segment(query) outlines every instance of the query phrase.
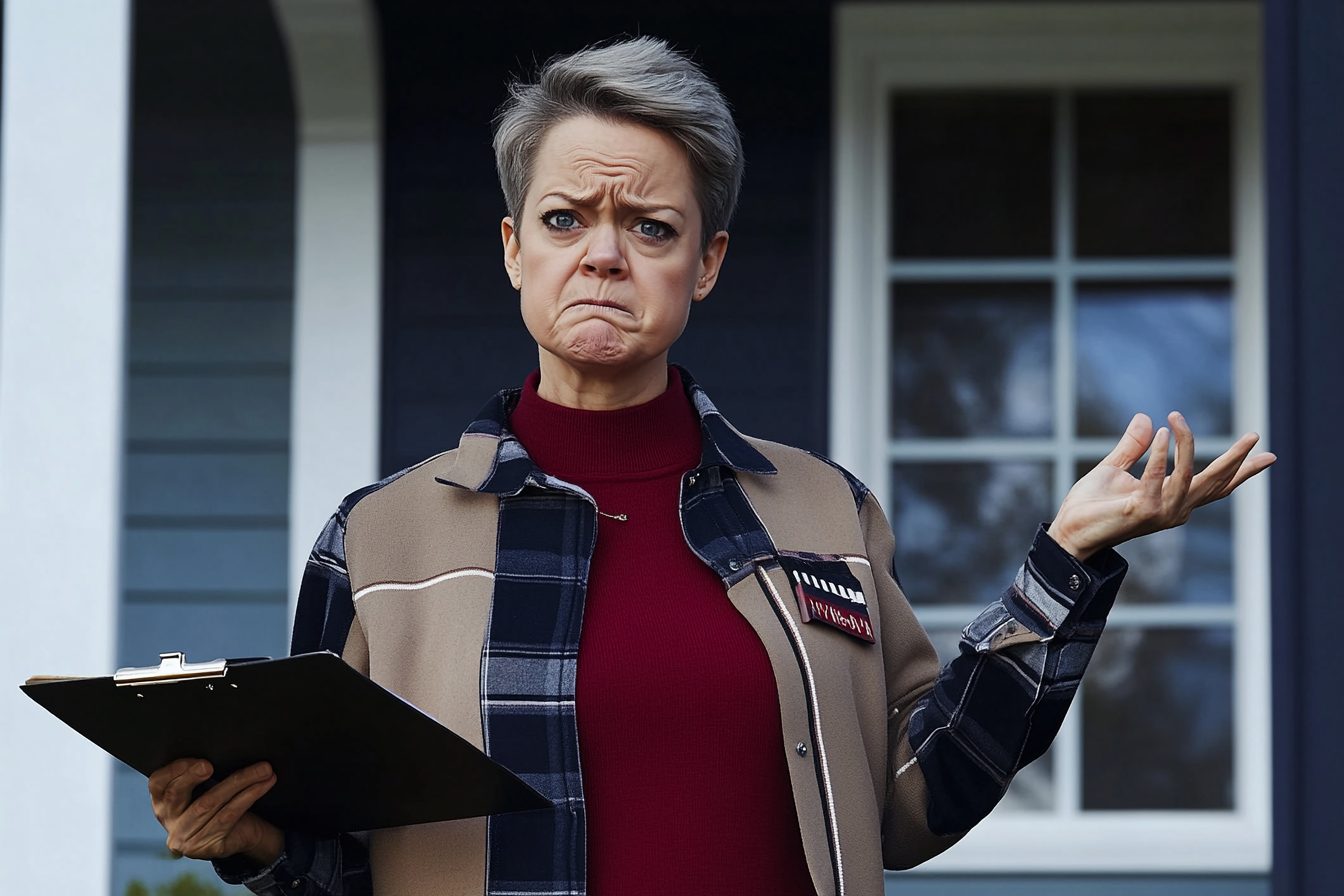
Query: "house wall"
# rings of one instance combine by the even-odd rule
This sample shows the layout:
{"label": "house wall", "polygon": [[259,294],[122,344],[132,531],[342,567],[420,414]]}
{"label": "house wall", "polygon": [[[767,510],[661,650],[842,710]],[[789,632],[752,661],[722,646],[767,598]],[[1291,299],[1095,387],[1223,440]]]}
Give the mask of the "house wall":
{"label": "house wall", "polygon": [[[489,152],[489,120],[507,77],[548,56],[618,32],[658,34],[693,52],[735,101],[750,165],[728,264],[714,296],[697,310],[673,356],[693,369],[733,420],[748,432],[825,451],[829,213],[830,7],[825,2],[741,3],[726,11],[701,2],[646,14],[597,2],[458,10],[441,3],[382,0],[381,17],[387,88],[382,469],[388,472],[455,444],[459,431],[493,390],[518,383],[536,361],[500,266],[496,222],[503,213]],[[197,655],[284,652],[294,174],[294,117],[283,51],[267,3],[247,0],[185,5],[169,0],[136,3],[122,601],[116,663],[143,663],[168,640]],[[1331,659],[1341,611],[1328,580],[1344,484],[1333,450],[1343,434],[1335,395],[1344,365],[1336,346],[1344,321],[1337,285],[1344,281],[1344,178],[1337,160],[1344,157],[1344,13],[1334,0],[1276,0],[1267,5],[1273,448],[1282,458],[1274,476],[1275,895],[1335,891],[1343,775],[1334,756],[1342,733],[1337,707],[1344,682]],[[892,875],[888,892],[907,894],[1265,894],[1268,877],[934,876]],[[148,814],[142,779],[122,771],[115,779],[113,894],[121,896],[131,875],[151,881],[177,875],[185,866],[161,861],[162,834]],[[248,562],[210,568],[211,546]]]}
{"label": "house wall", "polygon": [[1274,896],[1341,892],[1337,846],[1344,834],[1339,806],[1344,797],[1344,769],[1339,762],[1339,745],[1344,739],[1344,670],[1338,662],[1338,634],[1344,627],[1344,610],[1334,578],[1340,542],[1344,539],[1344,470],[1337,459],[1344,434],[1339,388],[1344,379],[1344,355],[1338,350],[1344,322],[1340,290],[1344,274],[1344,98],[1344,6],[1335,0],[1277,0],[1266,4],[1268,203],[1272,447],[1279,457],[1272,481],[1274,748]]}
{"label": "house wall", "polygon": [[[160,650],[184,650],[189,659],[286,654],[291,351],[293,308],[296,137],[289,69],[276,23],[266,0],[182,4],[176,0],[140,0],[135,4],[124,474],[122,595],[116,665],[151,665]],[[112,895],[123,896],[131,878],[151,885],[190,871],[204,881],[216,879],[207,863],[173,862],[165,855],[163,830],[152,815],[143,776],[120,764],[114,773]]]}
{"label": "house wall", "polygon": [[34,674],[97,674],[112,662],[116,608],[122,348],[125,272],[126,164],[131,15],[128,0],[88,0],[57,5],[37,0],[11,0],[4,4],[3,131],[0,152],[0,528],[0,683],[0,860],[6,892],[69,895],[97,892],[105,886],[110,852],[109,819],[111,764],[105,756],[27,698],[16,686]]}
{"label": "house wall", "polygon": [[[732,100],[743,133],[749,167],[724,275],[710,299],[694,310],[688,330],[671,354],[694,371],[732,420],[749,433],[825,451],[830,179],[831,12],[829,3],[739,3],[728,9],[695,3],[653,11],[590,1],[557,7],[529,2],[458,9],[406,0],[378,2],[382,28],[385,88],[384,330],[381,467],[386,474],[456,444],[458,434],[490,392],[517,384],[535,364],[535,350],[517,316],[516,299],[501,271],[496,221],[505,213],[492,166],[489,121],[510,75],[531,71],[537,61],[621,33],[657,35],[691,51]],[[1261,896],[1269,891],[1267,875],[952,876],[912,873],[888,877],[888,892],[906,894],[1051,893]]]}

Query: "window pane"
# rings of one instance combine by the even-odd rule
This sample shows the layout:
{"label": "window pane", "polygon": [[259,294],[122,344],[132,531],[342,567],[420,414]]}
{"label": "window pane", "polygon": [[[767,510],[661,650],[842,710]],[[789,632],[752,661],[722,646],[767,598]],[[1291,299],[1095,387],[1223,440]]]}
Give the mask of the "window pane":
{"label": "window pane", "polygon": [[1153,418],[1155,426],[1164,425],[1168,411],[1181,410],[1197,436],[1229,435],[1232,427],[1232,314],[1229,283],[1223,282],[1190,282],[1182,283],[1083,283],[1078,286],[1077,319],[1077,422],[1079,435],[1119,437],[1134,413],[1142,411]]}
{"label": "window pane", "polygon": [[1232,635],[1229,629],[1153,629],[1112,627],[1105,632],[1083,684],[1083,808],[1093,810],[1216,810],[1233,808],[1232,687]]}
{"label": "window pane", "polygon": [[1025,557],[1038,524],[1051,515],[1051,464],[1044,462],[976,463],[895,463],[892,470],[893,507],[896,541],[896,567],[905,591],[913,602],[985,605],[997,599],[1012,580]]}
{"label": "window pane", "polygon": [[[959,653],[959,648],[961,628],[933,627],[926,627],[926,632],[937,653],[940,664],[945,665],[953,660]],[[969,623],[973,617],[968,617],[964,622]]]}
{"label": "window pane", "polygon": [[1231,101],[1225,89],[1170,92],[1083,92],[1076,97],[1076,254],[1085,257],[1227,256],[1231,254]]}
{"label": "window pane", "polygon": [[893,285],[891,376],[891,436],[899,438],[999,436],[1048,436],[1053,432],[1052,387],[1053,346],[1051,285],[1043,283],[898,283]]}
{"label": "window pane", "polygon": [[[1184,526],[1151,534],[1127,543],[1119,549],[1131,566],[1118,595],[1119,603],[1170,603],[1231,604],[1233,597],[1232,506],[1230,501],[1224,500],[1198,508]],[[1094,464],[1081,462],[1076,469],[1076,477],[1084,475]],[[1141,475],[1146,456],[1129,471],[1135,475]],[[1196,472],[1202,470],[1206,462],[1195,464]]]}
{"label": "window pane", "polygon": [[1052,99],[1048,93],[962,92],[897,93],[892,99],[891,124],[893,210],[891,252],[894,257],[917,258],[983,257],[1049,257],[1053,250],[1053,178]]}
{"label": "window pane", "polygon": [[1053,760],[1054,750],[1053,744],[1042,756],[1018,772],[1011,782],[1008,789],[996,811],[1020,812],[1025,811],[1050,811],[1054,809],[1055,798]]}

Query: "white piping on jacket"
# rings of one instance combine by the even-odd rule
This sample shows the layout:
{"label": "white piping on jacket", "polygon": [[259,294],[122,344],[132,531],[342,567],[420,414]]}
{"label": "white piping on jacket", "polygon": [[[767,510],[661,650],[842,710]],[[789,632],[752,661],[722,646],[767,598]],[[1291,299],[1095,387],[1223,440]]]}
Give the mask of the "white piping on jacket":
{"label": "white piping on jacket", "polygon": [[824,787],[823,796],[835,846],[834,850],[838,891],[837,896],[845,896],[845,882],[842,853],[828,761],[821,731],[822,727],[814,677],[810,661],[798,627],[766,571],[757,566],[757,575],[765,584],[782,617],[788,627],[801,659],[808,689],[814,723],[814,743],[821,768]]}
{"label": "white piping on jacket", "polygon": [[462,577],[481,577],[494,580],[494,572],[477,568],[465,568],[447,572],[423,581],[406,583],[400,582],[387,582],[371,584],[361,589],[353,595],[352,601],[357,601],[368,594],[380,591],[412,591],[424,589],[443,582]]}

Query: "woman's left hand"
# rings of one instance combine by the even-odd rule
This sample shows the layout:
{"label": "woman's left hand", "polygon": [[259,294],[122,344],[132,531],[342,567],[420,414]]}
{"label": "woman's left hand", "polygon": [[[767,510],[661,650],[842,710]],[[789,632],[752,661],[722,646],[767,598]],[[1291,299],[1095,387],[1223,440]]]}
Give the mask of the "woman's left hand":
{"label": "woman's left hand", "polygon": [[[1243,482],[1270,466],[1276,459],[1272,453],[1249,454],[1260,436],[1249,432],[1197,475],[1193,474],[1194,437],[1183,416],[1174,411],[1167,417],[1172,429],[1162,428],[1154,435],[1151,420],[1145,414],[1136,414],[1114,450],[1070,489],[1047,533],[1064,549],[1082,561],[1096,552],[1139,536],[1185,524],[1194,509],[1227,496]],[[1127,471],[1151,448],[1151,454],[1140,479]],[[1173,473],[1165,475],[1172,432],[1175,436],[1176,449]]]}

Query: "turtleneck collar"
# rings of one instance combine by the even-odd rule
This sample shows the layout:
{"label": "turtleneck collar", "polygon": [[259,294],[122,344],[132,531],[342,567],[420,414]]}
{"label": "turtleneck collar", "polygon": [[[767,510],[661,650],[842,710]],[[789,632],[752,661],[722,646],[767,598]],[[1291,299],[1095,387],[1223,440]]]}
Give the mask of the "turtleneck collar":
{"label": "turtleneck collar", "polygon": [[699,418],[686,397],[678,370],[669,366],[667,388],[659,397],[640,405],[608,411],[583,410],[550,403],[537,394],[541,372],[535,371],[527,378],[508,425],[540,470],[563,479],[620,476],[658,471],[670,467],[694,468],[700,460],[702,450]]}

